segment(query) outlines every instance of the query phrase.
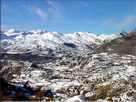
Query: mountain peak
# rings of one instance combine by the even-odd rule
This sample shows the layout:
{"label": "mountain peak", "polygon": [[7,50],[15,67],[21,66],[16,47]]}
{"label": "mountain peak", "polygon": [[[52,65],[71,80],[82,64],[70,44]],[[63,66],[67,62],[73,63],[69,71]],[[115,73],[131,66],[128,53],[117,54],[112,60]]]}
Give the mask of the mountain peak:
{"label": "mountain peak", "polygon": [[6,31],[3,33],[7,36],[15,36],[22,35],[24,32],[24,30],[21,30],[11,29]]}
{"label": "mountain peak", "polygon": [[47,33],[47,31],[38,29],[33,30],[29,31],[30,33],[41,34]]}

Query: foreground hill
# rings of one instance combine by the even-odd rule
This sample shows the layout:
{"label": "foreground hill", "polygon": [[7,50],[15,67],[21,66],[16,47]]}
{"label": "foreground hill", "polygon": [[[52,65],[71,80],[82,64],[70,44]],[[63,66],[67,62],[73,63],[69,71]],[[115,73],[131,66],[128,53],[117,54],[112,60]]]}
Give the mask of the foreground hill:
{"label": "foreground hill", "polygon": [[[49,63],[33,63],[21,61],[1,60],[0,62],[1,68],[0,72],[0,76],[7,80],[7,81],[13,85],[15,85],[8,91],[13,90],[14,94],[11,96],[12,95],[12,91],[8,93],[6,97],[13,101],[15,100],[19,101],[24,100],[29,100],[48,101],[48,98],[49,99],[56,102],[75,102],[73,101],[78,100],[81,102],[96,101],[100,102],[105,101],[111,101],[132,102],[136,100],[136,56],[126,55],[121,56],[116,54],[98,53],[100,54],[93,54],[89,55],[85,58],[79,57],[77,57],[70,59],[57,60]],[[22,91],[29,89],[27,88],[22,87],[25,83],[29,84],[27,86],[32,90],[30,91]],[[47,92],[52,93],[51,96],[47,96]],[[4,94],[1,99],[2,99],[3,101],[7,99],[2,98],[7,94]],[[33,90],[39,90],[38,93],[31,91]],[[2,93],[6,92],[2,89]],[[20,95],[16,93],[20,92]],[[15,88],[13,88],[17,86],[19,87]]]}

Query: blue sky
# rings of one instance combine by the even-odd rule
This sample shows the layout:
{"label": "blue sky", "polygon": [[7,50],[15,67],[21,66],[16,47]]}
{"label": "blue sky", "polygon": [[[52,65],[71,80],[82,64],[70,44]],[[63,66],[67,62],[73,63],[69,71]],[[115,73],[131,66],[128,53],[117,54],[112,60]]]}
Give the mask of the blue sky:
{"label": "blue sky", "polygon": [[1,26],[2,30],[7,30],[12,28],[22,30],[27,30],[40,29],[50,31],[56,31],[62,33],[71,33],[80,31],[96,33],[102,33],[109,34],[118,33],[123,30],[129,32],[133,29],[136,28],[136,4],[135,0],[119,0],[121,1],[113,0],[114,1],[102,0],[72,0],[54,0],[56,1],[50,0],[20,0],[2,0],[1,3]]}

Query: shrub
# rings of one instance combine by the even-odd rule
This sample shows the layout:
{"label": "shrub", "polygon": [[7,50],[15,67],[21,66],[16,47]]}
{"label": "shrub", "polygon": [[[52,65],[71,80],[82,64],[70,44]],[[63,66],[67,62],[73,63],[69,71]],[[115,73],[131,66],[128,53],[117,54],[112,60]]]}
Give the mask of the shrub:
{"label": "shrub", "polygon": [[83,69],[84,66],[88,64],[88,62],[86,61],[82,63],[81,64],[80,68]]}
{"label": "shrub", "polygon": [[107,96],[110,90],[110,85],[104,85],[106,86],[101,86],[97,88],[94,90],[95,94],[89,97],[86,97],[87,100],[92,101],[97,101],[99,99],[105,99]]}
{"label": "shrub", "polygon": [[110,89],[110,85],[105,85],[107,86],[100,86],[97,90],[98,95],[96,97],[99,99],[105,99],[106,98],[108,93]]}

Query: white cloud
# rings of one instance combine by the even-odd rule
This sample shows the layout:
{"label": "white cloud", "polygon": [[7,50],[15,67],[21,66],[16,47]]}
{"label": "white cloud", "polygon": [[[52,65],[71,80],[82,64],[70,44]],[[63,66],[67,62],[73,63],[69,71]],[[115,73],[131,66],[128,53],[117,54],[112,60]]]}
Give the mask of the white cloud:
{"label": "white cloud", "polygon": [[63,7],[63,6],[54,1],[46,1],[46,2],[49,6],[49,7],[44,9],[44,10],[38,7],[33,6],[29,5],[22,5],[23,9],[24,8],[31,13],[34,13],[40,17],[40,18],[45,20],[49,18],[50,19],[53,21],[61,21],[63,17],[62,15]]}
{"label": "white cloud", "polygon": [[54,1],[47,1],[47,2],[50,6],[48,9],[48,11],[50,15],[53,19],[54,20],[62,20],[63,16],[62,18],[62,13],[63,9],[62,5],[61,5]]}
{"label": "white cloud", "polygon": [[125,16],[115,17],[110,17],[106,19],[104,19],[100,21],[101,20],[98,20],[99,28],[103,28],[107,29],[111,28],[110,29],[112,28],[114,30],[123,30],[133,26],[136,24],[136,16],[134,15],[129,15]]}
{"label": "white cloud", "polygon": [[110,17],[110,18],[103,20],[100,22],[101,27],[109,26],[114,24],[115,22],[115,18],[114,17]]}
{"label": "white cloud", "polygon": [[28,6],[22,5],[23,9],[24,8],[31,13],[35,13],[36,14],[42,19],[46,20],[48,16],[48,13],[43,10],[40,8],[32,6]]}
{"label": "white cloud", "polygon": [[85,7],[89,7],[91,2],[87,1],[80,1],[81,5],[83,5]]}
{"label": "white cloud", "polygon": [[48,4],[54,8],[59,9],[63,8],[62,7],[61,5],[54,1],[47,1]]}
{"label": "white cloud", "polygon": [[136,16],[134,15],[130,15],[123,17],[122,21],[121,21],[115,25],[115,29],[119,30],[127,28],[135,25],[136,24],[135,20],[136,22]]}
{"label": "white cloud", "polygon": [[48,11],[51,16],[53,19],[54,20],[62,20],[62,14],[60,10],[59,9],[49,8]]}
{"label": "white cloud", "polygon": [[48,14],[39,8],[35,7],[34,10],[34,12],[38,15],[43,19],[47,19]]}

